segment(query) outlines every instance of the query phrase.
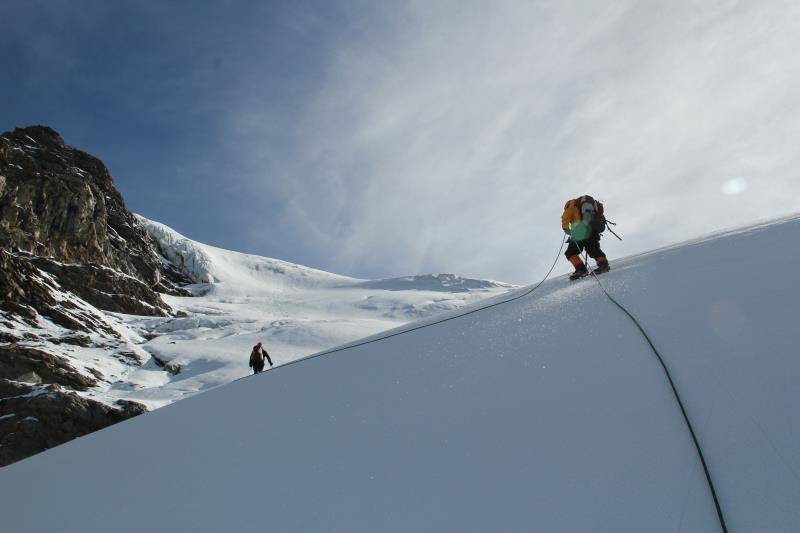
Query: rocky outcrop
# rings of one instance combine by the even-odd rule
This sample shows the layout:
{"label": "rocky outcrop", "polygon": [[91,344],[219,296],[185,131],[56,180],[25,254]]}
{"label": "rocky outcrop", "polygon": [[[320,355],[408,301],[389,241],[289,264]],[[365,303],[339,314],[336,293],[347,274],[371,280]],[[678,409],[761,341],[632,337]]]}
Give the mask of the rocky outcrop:
{"label": "rocky outcrop", "polygon": [[163,315],[171,311],[157,292],[188,296],[187,292],[177,287],[162,274],[164,267],[156,252],[151,239],[136,218],[127,208],[106,167],[99,159],[67,145],[55,131],[42,125],[0,134],[0,248],[32,258],[39,258],[35,266],[53,275],[66,290],[80,291],[80,296],[100,309],[131,314]]}
{"label": "rocky outcrop", "polygon": [[[41,316],[66,329],[81,332],[100,332],[114,336],[118,335],[100,315],[88,308],[81,307],[74,298],[64,297],[59,283],[36,266],[29,256],[23,257],[0,248],[0,311],[4,311],[8,319],[24,322],[33,327],[39,326]],[[90,284],[86,283],[81,290],[85,292],[92,290]],[[163,308],[159,314],[165,314]]]}
{"label": "rocky outcrop", "polygon": [[56,278],[61,290],[69,292],[98,308],[108,311],[139,315],[156,315],[167,316],[172,311],[163,301],[159,295],[139,279],[121,273],[113,269],[95,264],[65,264],[45,258],[29,258],[33,265]]}
{"label": "rocky outcrop", "polygon": [[146,407],[136,402],[120,401],[116,409],[96,401],[82,397],[73,392],[66,391],[55,385],[39,386],[0,379],[0,467],[7,465],[44,450],[148,411]]}
{"label": "rocky outcrop", "polygon": [[175,284],[185,281],[158,254],[153,242],[137,218],[127,208],[106,167],[99,159],[67,145],[58,133],[47,127],[35,126],[0,134],[0,466],[146,411],[142,405],[131,402],[110,406],[78,394],[107,384],[106,377],[85,358],[74,358],[74,346],[95,349],[126,365],[137,366],[143,362],[118,331],[118,319],[103,312],[165,317],[174,313],[159,294],[192,295]]}
{"label": "rocky outcrop", "polygon": [[86,262],[107,266],[141,280],[152,287],[160,283],[160,264],[146,233],[126,207],[120,194],[115,187],[109,171],[99,159],[66,145],[58,133],[47,127],[35,126],[0,135],[0,246],[10,249],[19,249],[33,254],[67,262]]}
{"label": "rocky outcrop", "polygon": [[84,391],[93,386],[97,385],[97,379],[83,374],[76,369],[64,358],[36,348],[12,345],[6,346],[0,345],[0,379],[17,380],[22,376],[33,372],[45,383],[57,384],[77,390]]}

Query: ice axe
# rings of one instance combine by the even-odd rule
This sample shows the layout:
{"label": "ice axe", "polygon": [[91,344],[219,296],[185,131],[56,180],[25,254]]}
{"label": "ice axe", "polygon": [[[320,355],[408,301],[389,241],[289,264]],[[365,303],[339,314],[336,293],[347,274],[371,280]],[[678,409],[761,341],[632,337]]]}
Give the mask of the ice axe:
{"label": "ice axe", "polygon": [[606,229],[612,233],[612,234],[622,242],[622,238],[612,230],[609,226],[612,225],[616,226],[615,225],[617,224],[607,219],[606,220]]}

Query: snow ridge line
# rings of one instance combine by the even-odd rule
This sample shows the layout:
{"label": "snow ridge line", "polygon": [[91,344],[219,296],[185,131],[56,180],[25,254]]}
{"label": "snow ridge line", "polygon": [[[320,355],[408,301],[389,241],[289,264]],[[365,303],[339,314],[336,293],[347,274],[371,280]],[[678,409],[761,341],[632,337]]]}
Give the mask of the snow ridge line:
{"label": "snow ridge line", "polygon": [[670,372],[664,360],[650,338],[647,334],[638,320],[625,307],[612,297],[595,273],[590,269],[591,276],[593,277],[609,300],[629,317],[645,339],[658,360],[665,374],[681,412],[694,444],[702,465],[706,479],[715,507],[718,519],[723,533],[728,533],[728,531],[723,513],[707,463],[700,444],[689,418],[686,410]]}
{"label": "snow ridge line", "polygon": [[[444,318],[408,329],[385,335],[380,337],[346,345],[314,354],[288,362],[277,367],[271,368],[261,374],[311,359],[384,340],[460,318],[483,310],[509,303],[527,296],[531,294],[543,284],[549,277],[553,271],[557,263],[565,244],[568,241],[562,241],[558,252],[552,264],[544,278],[531,288],[509,299],[478,307],[462,313]],[[237,379],[236,381],[256,376],[258,374],[253,374]]]}
{"label": "snow ridge line", "polygon": [[[667,366],[661,355],[637,319],[623,306],[611,296],[594,272],[590,268],[590,274],[595,280],[609,300],[629,317],[643,336],[658,360],[667,378],[690,434],[701,462],[709,489],[714,503],[718,519],[723,533],[728,533],[728,529],[710,472],[698,439],[689,418],[688,414]],[[462,313],[408,329],[353,344],[346,345],[314,354],[286,363],[268,371],[287,366],[318,357],[331,354],[377,342],[460,318],[487,309],[509,303],[527,296],[531,294],[537,289],[549,278],[557,263],[567,240],[561,242],[559,250],[552,265],[543,279],[533,287],[509,299],[478,307]],[[257,373],[240,378],[236,381],[256,376]],[[584,251],[585,260],[588,261],[587,255]]]}

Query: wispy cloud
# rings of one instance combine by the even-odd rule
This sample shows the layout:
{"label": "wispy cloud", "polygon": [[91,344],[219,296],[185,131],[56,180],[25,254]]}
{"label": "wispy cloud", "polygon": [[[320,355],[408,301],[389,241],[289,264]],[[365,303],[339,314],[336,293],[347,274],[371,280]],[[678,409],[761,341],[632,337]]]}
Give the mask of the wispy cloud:
{"label": "wispy cloud", "polygon": [[43,120],[56,112],[69,129],[80,129],[88,150],[100,145],[134,208],[213,244],[280,257],[352,275],[379,276],[444,271],[523,282],[537,278],[550,262],[561,237],[559,218],[564,200],[587,192],[603,200],[626,241],[606,240],[611,259],[705,232],[800,210],[800,153],[795,147],[800,129],[800,63],[794,58],[800,46],[800,3],[779,0],[575,1],[558,2],[388,2],[198,3],[195,10],[171,4],[119,5],[13,4],[14,32],[0,36],[15,79],[0,92],[11,104],[0,113]]}
{"label": "wispy cloud", "polygon": [[[271,155],[267,166],[262,151],[278,133],[269,119],[252,128],[253,117],[272,116],[272,104],[249,101],[233,118],[233,126],[249,124],[251,173],[268,166],[273,174],[263,180],[286,201],[281,236],[266,236],[266,240],[292,239],[315,254],[323,266],[341,272],[378,275],[445,270],[522,282],[536,277],[551,259],[560,240],[559,215],[565,199],[588,192],[603,200],[627,240],[607,243],[612,257],[724,227],[800,209],[800,158],[795,146],[800,127],[800,93],[795,89],[800,73],[794,52],[800,44],[798,4],[787,2],[704,1],[671,2],[445,3],[415,2],[379,7],[361,3],[347,11],[325,43],[328,56],[299,113],[280,123],[281,134],[292,138],[290,151]],[[747,185],[731,195],[730,179]]]}

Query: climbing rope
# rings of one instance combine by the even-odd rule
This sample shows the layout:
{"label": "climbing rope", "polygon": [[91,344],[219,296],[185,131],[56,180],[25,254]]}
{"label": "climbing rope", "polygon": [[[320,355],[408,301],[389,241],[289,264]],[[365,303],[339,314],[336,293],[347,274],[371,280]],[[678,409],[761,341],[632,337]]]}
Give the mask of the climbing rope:
{"label": "climbing rope", "polygon": [[[722,510],[711,476],[709,469],[700,444],[689,418],[688,414],[669,370],[663,358],[638,320],[624,306],[614,299],[596,275],[593,270],[589,270],[591,275],[599,285],[606,297],[628,317],[638,329],[645,339],[658,360],[665,374],[681,412],[692,439],[703,468],[708,486],[715,506],[718,519],[723,533],[728,533],[728,531]],[[588,253],[584,250],[584,261],[588,269]]]}
{"label": "climbing rope", "polygon": [[[544,278],[534,286],[517,295],[505,300],[482,306],[454,315],[408,329],[385,335],[380,337],[346,345],[314,354],[285,363],[274,368],[284,367],[311,359],[388,339],[394,337],[436,325],[479,312],[488,309],[509,303],[527,296],[534,292],[537,289],[549,278],[557,263],[566,242],[567,241],[563,241],[555,258],[552,264]],[[245,377],[250,377],[257,374],[253,374]]]}
{"label": "climbing rope", "polygon": [[[665,374],[681,412],[700,459],[715,507],[718,519],[723,533],[728,533],[727,527],[721,507],[705,457],[682,400],[667,365],[640,323],[626,308],[613,298],[594,272],[590,270],[590,274],[598,284],[608,299],[626,315],[634,324],[643,336],[658,360]],[[552,264],[544,278],[534,286],[509,299],[478,307],[465,312],[411,328],[379,337],[331,349],[288,362],[275,368],[283,367],[326,355],[370,344],[453,320],[495,307],[506,304],[530,295],[548,279],[556,265],[567,240],[562,241],[558,252]],[[584,261],[588,269],[588,253],[584,250]]]}

